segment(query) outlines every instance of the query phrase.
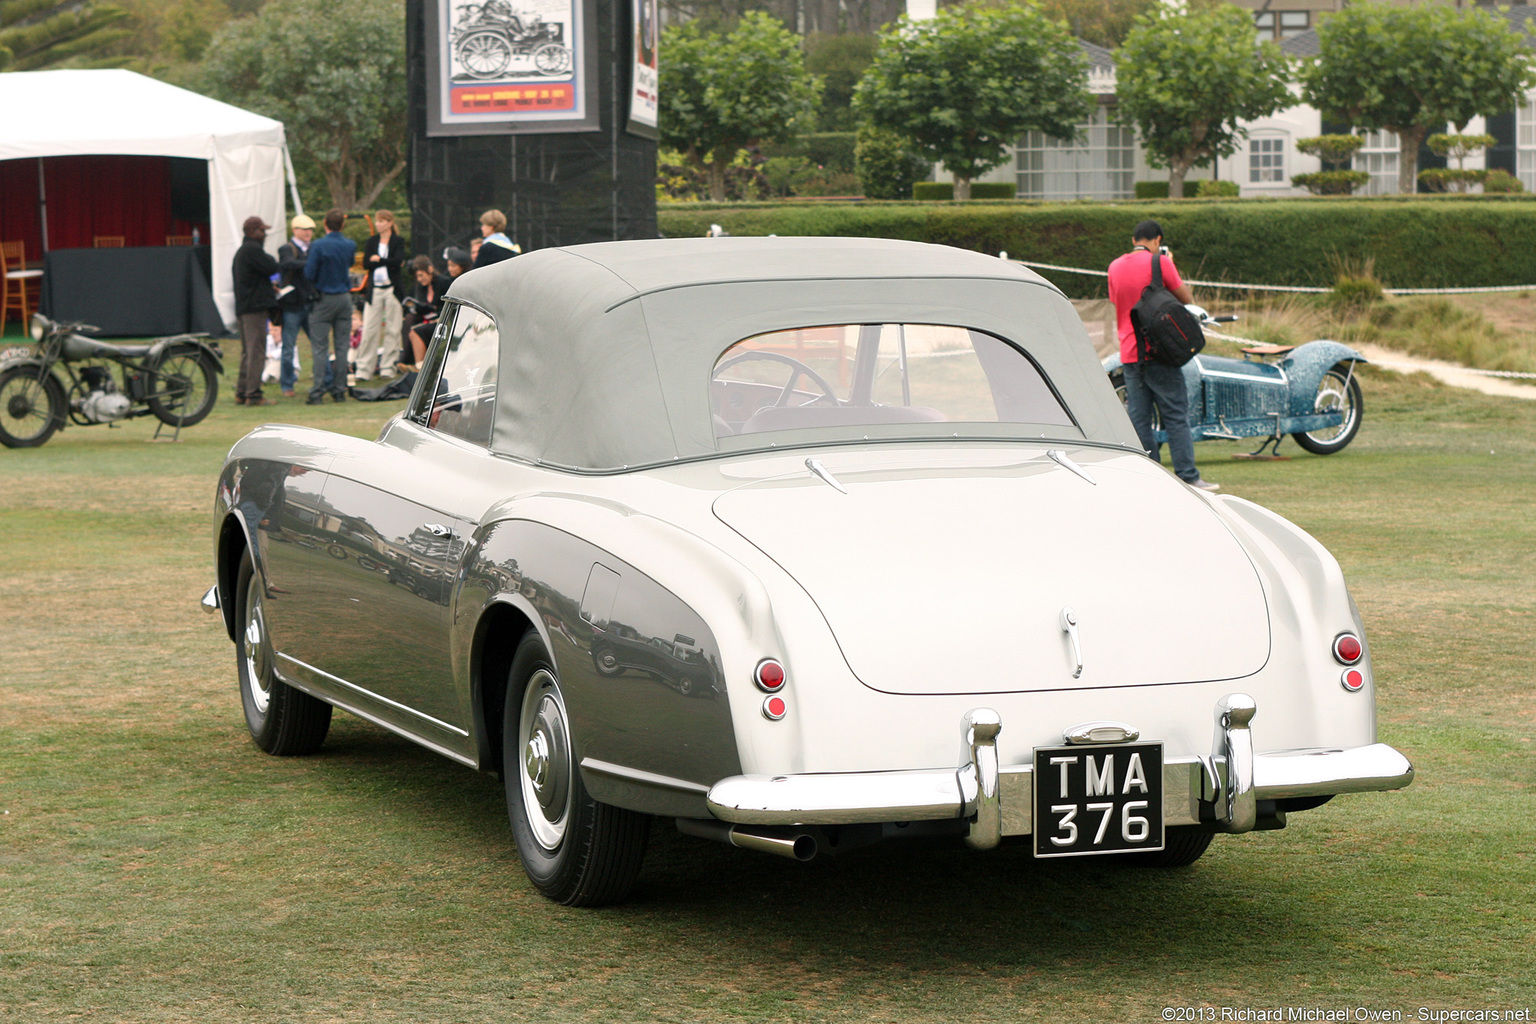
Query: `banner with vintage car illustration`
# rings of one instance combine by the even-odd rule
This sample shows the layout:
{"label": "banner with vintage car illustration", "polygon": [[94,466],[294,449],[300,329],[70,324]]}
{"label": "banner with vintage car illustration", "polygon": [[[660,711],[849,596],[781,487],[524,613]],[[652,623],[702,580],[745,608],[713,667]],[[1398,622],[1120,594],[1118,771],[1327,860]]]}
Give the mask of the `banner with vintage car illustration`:
{"label": "banner with vintage car illustration", "polygon": [[589,35],[595,22],[595,0],[441,0],[428,6],[428,135],[579,131],[597,129],[595,54]]}
{"label": "banner with vintage car illustration", "polygon": [[657,138],[659,93],[658,50],[659,33],[658,0],[631,0],[633,36],[632,42],[633,58],[629,119],[626,127],[630,132],[650,138]]}

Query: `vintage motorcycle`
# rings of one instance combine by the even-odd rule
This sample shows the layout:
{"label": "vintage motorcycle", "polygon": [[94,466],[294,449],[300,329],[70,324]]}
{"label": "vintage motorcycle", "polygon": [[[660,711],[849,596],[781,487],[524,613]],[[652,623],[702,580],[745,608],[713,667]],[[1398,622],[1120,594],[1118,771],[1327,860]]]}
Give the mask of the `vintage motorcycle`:
{"label": "vintage motorcycle", "polygon": [[[138,346],[108,344],[84,336],[98,329],[85,324],[56,322],[39,313],[30,320],[30,335],[38,348],[14,348],[0,354],[0,443],[9,448],[39,447],[68,421],[84,427],[152,414],[164,424],[179,429],[202,421],[214,407],[222,364],[222,351],[199,334],[178,334]],[[113,377],[111,362],[121,367],[121,383]]]}
{"label": "vintage motorcycle", "polygon": [[[1207,335],[1243,344],[1241,360],[1200,353],[1181,368],[1186,383],[1193,440],[1263,440],[1251,456],[1260,457],[1272,444],[1271,455],[1277,454],[1281,441],[1288,436],[1307,452],[1325,456],[1342,450],[1355,438],[1363,421],[1364,403],[1355,365],[1368,361],[1358,351],[1333,340],[1316,340],[1297,346],[1268,345],[1206,331]],[[1118,354],[1102,362],[1118,394],[1124,399],[1123,371]],[[1212,317],[1193,306],[1206,328],[1239,319],[1234,315]],[[1156,440],[1166,444],[1166,433],[1154,408],[1153,423]]]}
{"label": "vintage motorcycle", "polygon": [[483,5],[471,4],[461,8],[459,20],[452,30],[451,42],[459,64],[470,78],[484,81],[504,76],[515,57],[530,62],[539,75],[552,76],[568,73],[572,67],[572,53],[563,43],[562,24],[546,22],[535,12],[515,12],[505,0],[490,0]]}

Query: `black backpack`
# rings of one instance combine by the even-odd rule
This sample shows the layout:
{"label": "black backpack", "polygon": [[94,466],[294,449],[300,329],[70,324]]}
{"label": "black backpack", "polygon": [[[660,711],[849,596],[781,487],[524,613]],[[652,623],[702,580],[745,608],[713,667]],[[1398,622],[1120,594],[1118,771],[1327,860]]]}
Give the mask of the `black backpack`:
{"label": "black backpack", "polygon": [[1153,253],[1151,281],[1129,314],[1138,346],[1138,359],[1143,362],[1151,361],[1177,367],[1184,365],[1204,348],[1205,340],[1199,321],[1163,284],[1161,269],[1162,253]]}

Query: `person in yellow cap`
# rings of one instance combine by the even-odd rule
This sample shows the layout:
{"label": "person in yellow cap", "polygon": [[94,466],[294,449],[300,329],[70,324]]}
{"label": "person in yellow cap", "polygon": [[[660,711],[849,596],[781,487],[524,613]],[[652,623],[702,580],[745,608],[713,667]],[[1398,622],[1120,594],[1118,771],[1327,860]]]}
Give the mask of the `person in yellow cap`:
{"label": "person in yellow cap", "polygon": [[315,224],[311,218],[301,213],[290,220],[291,240],[279,247],[278,256],[282,276],[280,284],[279,306],[281,311],[281,351],[279,385],[283,396],[292,397],[295,393],[298,371],[296,356],[296,341],[300,327],[309,335],[308,320],[315,293],[314,284],[306,278],[304,272],[310,244],[313,239]]}

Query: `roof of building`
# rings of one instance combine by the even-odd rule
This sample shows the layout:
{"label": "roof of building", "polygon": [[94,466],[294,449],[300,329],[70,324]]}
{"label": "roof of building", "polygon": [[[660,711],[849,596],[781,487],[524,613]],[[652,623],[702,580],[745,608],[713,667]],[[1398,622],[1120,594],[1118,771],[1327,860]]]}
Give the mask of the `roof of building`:
{"label": "roof of building", "polygon": [[1091,68],[1114,70],[1116,66],[1112,51],[1082,39],[1077,39],[1078,43]]}
{"label": "roof of building", "polygon": [[[1510,28],[1524,35],[1528,45],[1536,47],[1536,6],[1522,5],[1505,8],[1482,7],[1494,14],[1502,14],[1507,20]],[[1313,29],[1279,41],[1281,51],[1292,57],[1305,58],[1318,57],[1320,50],[1317,29]]]}

